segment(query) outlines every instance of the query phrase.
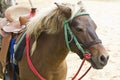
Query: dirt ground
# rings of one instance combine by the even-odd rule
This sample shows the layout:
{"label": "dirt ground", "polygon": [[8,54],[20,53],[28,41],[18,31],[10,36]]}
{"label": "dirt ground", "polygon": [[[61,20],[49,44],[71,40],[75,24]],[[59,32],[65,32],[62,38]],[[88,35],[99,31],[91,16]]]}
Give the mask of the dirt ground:
{"label": "dirt ground", "polygon": [[[83,0],[83,2],[86,8],[90,15],[93,19],[97,25],[98,26],[97,31],[97,33],[100,39],[102,40],[103,44],[107,50],[110,55],[110,58],[108,64],[103,68],[105,69],[99,70],[91,69],[90,72],[81,80],[120,80],[120,61],[119,63],[120,55],[119,53],[120,49],[120,30],[120,1],[118,0],[100,0],[96,1],[92,0]],[[67,79],[65,80],[71,80],[71,78],[76,72],[82,61],[79,58],[75,53],[70,53],[66,58],[68,66],[68,72]],[[34,7],[40,8],[39,9],[55,2],[55,0],[32,0]],[[86,62],[84,66],[82,71],[81,72],[78,76],[82,75],[85,70],[90,66],[90,64]],[[28,1],[29,0],[24,1],[26,0],[17,0],[18,3],[24,5],[29,6]],[[57,2],[61,2],[61,0],[56,0]],[[75,2],[79,1],[77,0],[73,0],[73,2]],[[71,0],[66,0],[69,2],[72,2]]]}

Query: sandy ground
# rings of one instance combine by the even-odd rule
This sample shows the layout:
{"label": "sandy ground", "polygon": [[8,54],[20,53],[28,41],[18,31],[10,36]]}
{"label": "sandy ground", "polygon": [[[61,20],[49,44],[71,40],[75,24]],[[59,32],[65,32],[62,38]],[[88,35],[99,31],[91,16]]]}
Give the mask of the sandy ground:
{"label": "sandy ground", "polygon": [[[110,55],[110,58],[108,64],[103,68],[105,69],[99,70],[91,69],[90,72],[81,80],[120,80],[120,61],[119,63],[120,56],[119,52],[120,50],[119,46],[120,46],[120,13],[120,1],[118,0],[100,0],[96,1],[90,0],[83,0],[84,4],[87,10],[90,14],[93,19],[97,25],[98,27],[97,29],[97,33],[100,39],[102,39],[103,44],[107,50]],[[81,62],[82,62],[76,54],[72,53],[70,53],[66,58],[68,66],[68,72],[67,79],[65,80],[71,80],[71,78],[76,72],[78,68],[79,67]],[[40,8],[52,3],[56,1],[52,0],[37,0],[39,1],[32,0],[34,7],[36,7]],[[82,75],[85,70],[90,66],[90,64],[86,62],[84,66],[82,71],[81,72],[78,76]],[[19,4],[25,5],[24,1],[25,2],[24,0],[17,0]],[[28,2],[28,0],[26,0],[26,4],[28,4],[28,5],[25,6],[29,6]],[[74,3],[75,2],[79,0],[77,0],[73,0]],[[61,0],[55,0],[58,2]],[[68,1],[73,2],[69,0],[66,1],[70,2]]]}

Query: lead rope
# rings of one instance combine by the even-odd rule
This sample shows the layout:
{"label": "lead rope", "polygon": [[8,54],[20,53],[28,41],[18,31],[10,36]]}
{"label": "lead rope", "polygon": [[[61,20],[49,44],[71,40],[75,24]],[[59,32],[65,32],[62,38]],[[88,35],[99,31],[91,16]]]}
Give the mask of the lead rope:
{"label": "lead rope", "polygon": [[[26,32],[26,51],[27,61],[30,68],[37,77],[41,80],[47,80],[41,76],[38,72],[36,68],[34,66],[31,60],[30,55],[30,48],[29,50],[30,44],[29,46],[30,42],[30,38],[28,34]],[[31,8],[30,17],[31,18],[35,16],[36,12],[36,8]]]}
{"label": "lead rope", "polygon": [[30,58],[30,51],[29,46],[30,48],[29,42],[30,44],[30,39],[28,34],[26,34],[26,51],[27,61],[30,68],[37,77],[41,80],[45,80],[38,72],[32,63],[31,59]]}
{"label": "lead rope", "polygon": [[[85,60],[87,60],[91,59],[91,54],[90,53],[86,53],[83,48],[82,48],[80,43],[79,43],[77,39],[70,28],[68,24],[68,21],[69,23],[72,19],[71,18],[67,20],[64,22],[64,33],[65,37],[66,45],[68,49],[68,50],[72,51],[71,50],[69,43],[72,42],[68,40],[68,32],[71,37],[73,41],[74,40],[75,43],[77,47],[81,52],[81,54],[82,52],[84,57],[82,62],[81,65],[76,73],[72,79],[73,80],[74,80],[79,73],[82,68],[84,64]],[[81,80],[88,72],[91,68],[91,65],[87,70],[78,80]],[[88,13],[84,12],[82,12],[76,15],[75,16],[75,17],[83,15],[88,15]]]}
{"label": "lead rope", "polygon": [[[72,79],[73,80],[76,78],[82,68],[84,64],[86,59],[84,57],[83,60],[78,70]],[[86,71],[78,80],[80,80],[88,73],[91,68],[91,65]]]}

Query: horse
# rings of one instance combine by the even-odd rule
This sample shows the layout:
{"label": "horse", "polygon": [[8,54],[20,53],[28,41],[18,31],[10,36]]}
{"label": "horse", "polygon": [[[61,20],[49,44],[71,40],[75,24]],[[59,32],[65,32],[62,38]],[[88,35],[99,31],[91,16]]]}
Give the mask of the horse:
{"label": "horse", "polygon": [[[31,20],[28,24],[27,27],[26,35],[28,35],[30,39],[30,47],[29,45],[30,51],[30,58],[33,64],[37,71],[44,79],[49,80],[65,80],[66,78],[67,70],[66,57],[69,53],[70,50],[75,53],[82,59],[84,58],[84,55],[82,50],[91,54],[91,58],[88,60],[87,60],[91,65],[93,68],[98,69],[104,69],[102,68],[106,65],[109,58],[109,55],[102,44],[102,42],[99,38],[95,31],[97,27],[96,25],[90,16],[86,11],[83,6],[81,1],[75,4],[67,3],[55,3],[57,4],[52,7],[49,7],[47,10],[43,11],[42,11],[33,18]],[[24,50],[23,55],[21,59],[18,63],[19,71],[19,76],[20,80],[39,80],[39,78],[34,74],[29,65],[27,61],[26,52],[27,46]],[[80,46],[82,49],[81,51],[79,48]],[[77,40],[77,44],[76,42]]]}

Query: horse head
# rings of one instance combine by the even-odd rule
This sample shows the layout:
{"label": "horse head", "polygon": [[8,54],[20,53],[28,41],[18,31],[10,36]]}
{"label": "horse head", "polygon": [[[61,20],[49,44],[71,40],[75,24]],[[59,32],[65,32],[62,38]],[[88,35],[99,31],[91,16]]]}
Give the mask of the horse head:
{"label": "horse head", "polygon": [[[86,52],[91,54],[92,58],[88,60],[94,68],[98,69],[102,69],[107,63],[109,57],[107,52],[102,44],[102,42],[97,35],[95,31],[97,27],[93,20],[91,18],[89,14],[87,13],[82,4],[82,2],[78,2],[77,4],[63,3],[61,4],[55,3],[57,7],[54,7],[54,9],[50,10],[52,8],[49,8],[49,13],[47,10],[47,13],[43,11],[42,15],[35,16],[37,17],[29,24],[28,31],[29,34],[34,34],[35,38],[36,38],[34,43],[36,44],[36,42],[39,36],[42,32],[46,33],[46,35],[49,34],[63,34],[63,32],[69,37],[65,38],[67,37],[63,38],[64,35],[63,35],[61,40],[65,39],[68,40],[67,46],[70,51],[69,47],[70,48],[72,49],[70,50],[78,54],[81,59],[83,59],[84,55]],[[82,47],[84,51],[84,52],[79,49],[79,47]],[[35,48],[35,45],[32,46]],[[31,51],[34,52],[34,49]],[[56,36],[59,37],[61,36]],[[62,32],[60,32],[61,30]]]}
{"label": "horse head", "polygon": [[56,4],[61,11],[63,13],[67,20],[65,23],[65,24],[69,26],[72,32],[72,33],[68,31],[70,29],[66,30],[69,32],[67,32],[68,38],[68,42],[69,42],[67,46],[71,48],[71,52],[72,51],[78,54],[81,59],[83,59],[84,56],[80,49],[79,50],[77,46],[76,45],[76,41],[75,43],[74,37],[76,38],[78,42],[84,50],[86,52],[90,53],[92,55],[91,59],[88,60],[88,62],[90,62],[93,68],[98,69],[102,69],[107,63],[109,56],[107,52],[102,44],[102,42],[98,37],[95,31],[96,31],[97,26],[96,25],[93,20],[92,20],[90,16],[85,10],[83,7],[81,2],[78,2],[77,5],[71,5],[77,8],[71,9],[73,8],[69,7],[68,8],[69,4],[64,4],[60,5],[56,3]]}

